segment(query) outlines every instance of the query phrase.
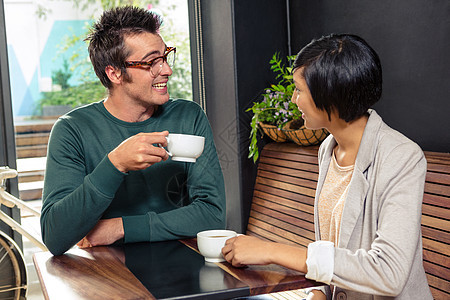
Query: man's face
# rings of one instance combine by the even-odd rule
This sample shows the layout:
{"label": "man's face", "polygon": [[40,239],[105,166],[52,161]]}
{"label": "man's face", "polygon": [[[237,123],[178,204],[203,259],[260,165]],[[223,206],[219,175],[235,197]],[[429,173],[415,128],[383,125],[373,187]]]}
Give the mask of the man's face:
{"label": "man's face", "polygon": [[[125,94],[128,100],[145,107],[165,104],[169,99],[169,95],[167,87],[168,77],[172,75],[172,70],[167,63],[163,63],[162,67],[159,74],[153,75],[149,68],[127,68],[128,75],[127,80],[123,80],[122,86]],[[155,58],[163,55],[166,49],[166,46],[160,35],[146,32],[125,37],[125,44],[130,53],[126,61],[143,61],[148,62]]]}

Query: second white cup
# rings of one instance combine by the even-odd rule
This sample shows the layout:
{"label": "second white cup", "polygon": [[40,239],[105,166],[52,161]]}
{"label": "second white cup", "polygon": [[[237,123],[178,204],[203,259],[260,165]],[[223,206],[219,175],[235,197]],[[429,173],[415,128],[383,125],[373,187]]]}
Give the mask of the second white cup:
{"label": "second white cup", "polygon": [[225,244],[227,239],[238,236],[236,232],[231,230],[208,230],[197,233],[197,242],[198,248],[201,254],[205,257],[205,261],[210,262],[221,262],[225,261],[221,251]]}

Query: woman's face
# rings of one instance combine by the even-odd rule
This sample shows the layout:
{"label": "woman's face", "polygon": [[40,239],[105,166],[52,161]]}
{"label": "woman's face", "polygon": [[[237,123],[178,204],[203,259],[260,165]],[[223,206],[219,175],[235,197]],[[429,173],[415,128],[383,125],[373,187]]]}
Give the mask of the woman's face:
{"label": "woman's face", "polygon": [[311,95],[305,79],[303,76],[303,67],[296,70],[293,74],[293,78],[295,86],[296,87],[293,94],[291,101],[297,105],[299,109],[302,113],[302,117],[305,123],[305,127],[309,129],[316,129],[327,128],[330,123],[328,115],[326,111],[318,109],[315,104]]}

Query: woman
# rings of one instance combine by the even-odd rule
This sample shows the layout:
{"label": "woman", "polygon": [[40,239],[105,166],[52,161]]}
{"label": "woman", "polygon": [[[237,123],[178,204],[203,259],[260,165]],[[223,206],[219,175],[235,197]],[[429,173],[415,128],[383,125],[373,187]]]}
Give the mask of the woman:
{"label": "woman", "polygon": [[291,100],[301,109],[306,128],[314,129],[325,128],[332,134],[322,143],[319,152],[319,176],[315,199],[315,226],[316,242],[309,244],[307,249],[259,240],[254,237],[242,236],[229,240],[222,251],[226,260],[236,266],[274,263],[306,273],[306,277],[330,285],[322,290],[313,290],[307,299],[432,299],[422,263],[421,210],[426,168],[426,161],[420,147],[398,132],[388,127],[371,107],[380,99],[382,90],[382,74],[380,61],[375,51],[361,38],[354,35],[331,35],[313,41],[300,51],[293,65],[293,77],[296,88]]}

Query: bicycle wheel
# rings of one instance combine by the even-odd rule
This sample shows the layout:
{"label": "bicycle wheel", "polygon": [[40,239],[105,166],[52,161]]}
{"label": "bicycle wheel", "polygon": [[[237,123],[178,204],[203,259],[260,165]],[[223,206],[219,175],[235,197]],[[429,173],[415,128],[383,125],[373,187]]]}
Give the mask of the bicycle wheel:
{"label": "bicycle wheel", "polygon": [[21,251],[13,240],[3,232],[0,232],[0,299],[12,299],[17,300],[22,299],[26,299],[27,277],[25,261]]}

